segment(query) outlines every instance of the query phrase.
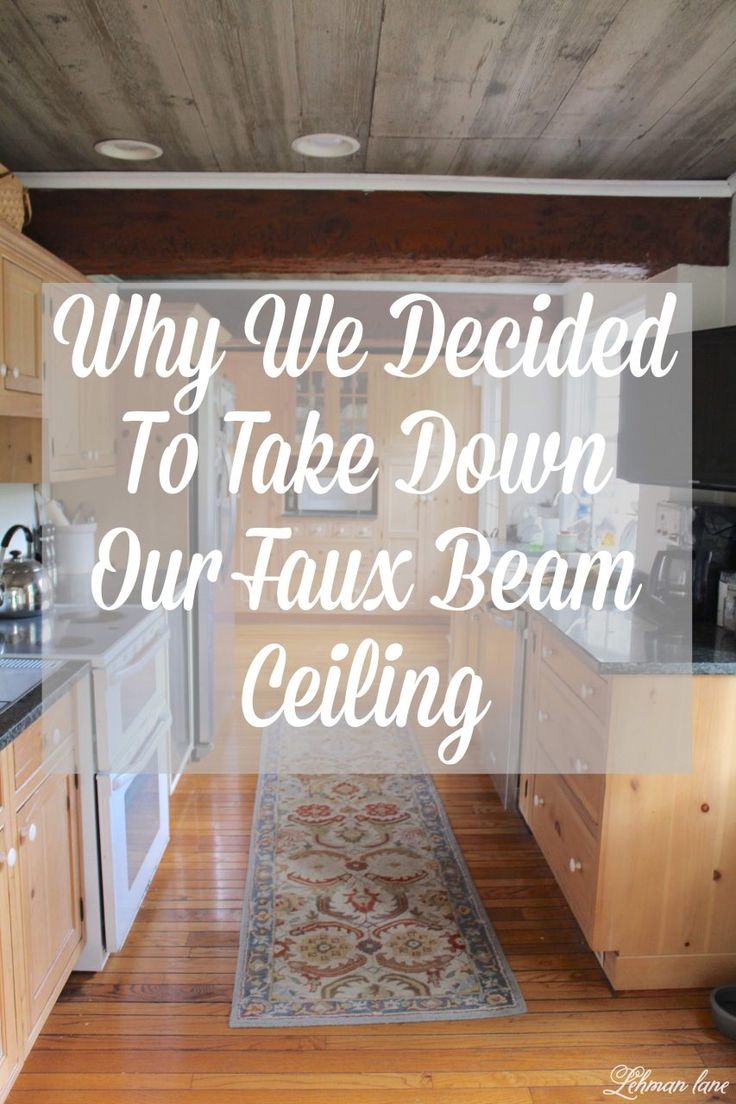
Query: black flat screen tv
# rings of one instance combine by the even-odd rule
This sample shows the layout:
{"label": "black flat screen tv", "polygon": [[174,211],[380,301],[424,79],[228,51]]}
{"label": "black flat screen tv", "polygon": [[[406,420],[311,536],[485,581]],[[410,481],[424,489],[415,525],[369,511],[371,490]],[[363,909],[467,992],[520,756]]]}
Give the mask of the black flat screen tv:
{"label": "black flat screen tv", "polygon": [[[617,462],[618,477],[634,483],[667,486],[687,486],[736,491],[736,325],[720,328],[696,331],[692,335],[692,368],[690,385],[690,337],[671,336],[668,340],[665,363],[676,350],[679,358],[667,377],[655,379],[648,374],[638,379],[625,370],[621,376]],[[691,437],[691,454],[686,446]]]}

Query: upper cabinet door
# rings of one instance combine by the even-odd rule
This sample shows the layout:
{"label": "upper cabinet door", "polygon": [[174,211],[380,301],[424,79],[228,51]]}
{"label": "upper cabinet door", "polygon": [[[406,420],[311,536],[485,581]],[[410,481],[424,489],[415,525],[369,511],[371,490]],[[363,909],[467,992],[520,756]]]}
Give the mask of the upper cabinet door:
{"label": "upper cabinet door", "polygon": [[5,387],[10,390],[36,394],[41,394],[41,278],[11,260],[3,259],[3,366]]}

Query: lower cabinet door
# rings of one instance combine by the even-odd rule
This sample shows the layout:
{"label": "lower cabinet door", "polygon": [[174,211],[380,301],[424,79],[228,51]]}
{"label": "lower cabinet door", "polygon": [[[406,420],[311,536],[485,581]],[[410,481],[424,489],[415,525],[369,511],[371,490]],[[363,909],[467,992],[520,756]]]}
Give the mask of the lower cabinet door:
{"label": "lower cabinet door", "polygon": [[82,916],[79,875],[77,802],[73,776],[53,772],[18,811],[17,823],[20,876],[20,897],[21,919],[25,946],[26,996],[29,1034],[33,1034],[39,1020],[68,970],[82,939]]}
{"label": "lower cabinet door", "polygon": [[16,1016],[11,914],[10,899],[10,872],[17,859],[17,852],[10,848],[8,828],[4,826],[0,831],[0,1099],[2,1099],[7,1086],[14,1073],[19,1057],[18,1025]]}

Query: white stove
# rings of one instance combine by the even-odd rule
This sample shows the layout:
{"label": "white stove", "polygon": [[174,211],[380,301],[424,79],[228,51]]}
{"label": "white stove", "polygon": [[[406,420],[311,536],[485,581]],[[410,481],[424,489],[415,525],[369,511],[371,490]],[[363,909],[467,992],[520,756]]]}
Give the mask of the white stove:
{"label": "white stove", "polygon": [[30,618],[0,621],[0,655],[45,656],[69,660],[84,660],[100,665],[111,661],[119,649],[126,647],[129,636],[143,621],[160,619],[163,615],[161,611],[148,611],[137,605],[128,605],[114,611],[58,605],[49,613]]}

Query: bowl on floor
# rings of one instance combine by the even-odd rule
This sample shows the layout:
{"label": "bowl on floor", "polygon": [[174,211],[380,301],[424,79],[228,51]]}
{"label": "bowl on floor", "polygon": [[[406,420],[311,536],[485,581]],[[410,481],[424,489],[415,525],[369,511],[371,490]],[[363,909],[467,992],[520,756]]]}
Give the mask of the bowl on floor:
{"label": "bowl on floor", "polygon": [[724,1034],[732,1039],[736,1039],[736,985],[720,986],[711,991],[710,998],[711,1009],[715,1026]]}

